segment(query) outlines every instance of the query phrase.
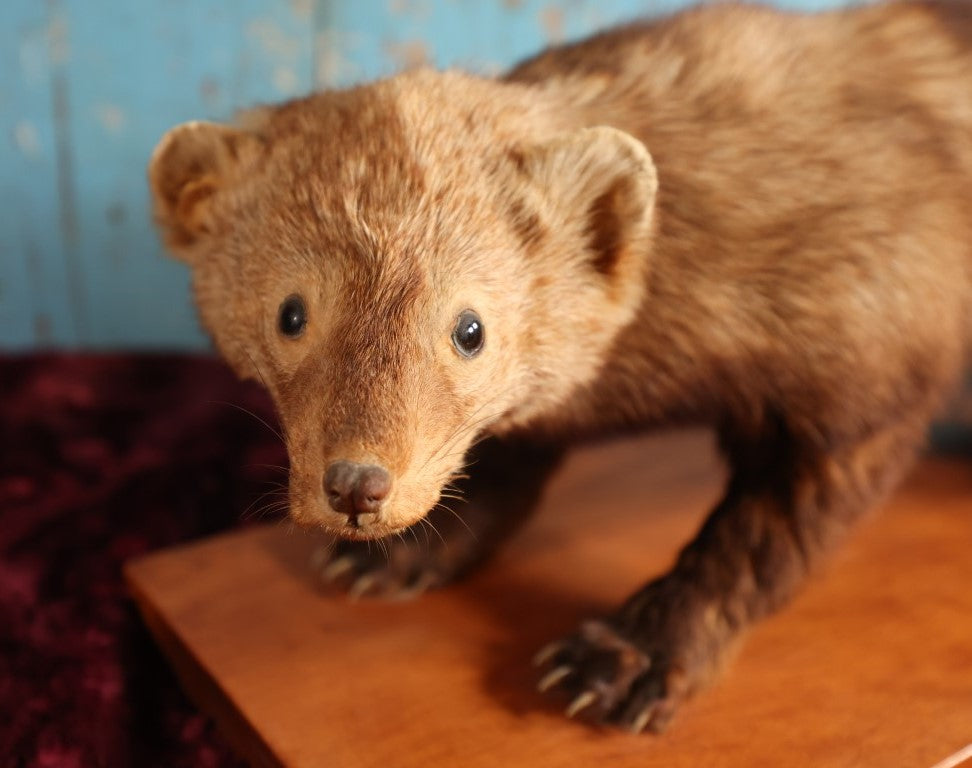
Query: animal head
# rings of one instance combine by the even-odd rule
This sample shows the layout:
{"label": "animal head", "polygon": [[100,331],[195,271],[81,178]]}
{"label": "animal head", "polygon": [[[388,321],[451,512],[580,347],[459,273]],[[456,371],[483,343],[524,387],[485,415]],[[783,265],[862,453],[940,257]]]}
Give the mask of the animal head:
{"label": "animal head", "polygon": [[422,519],[457,472],[476,436],[527,426],[557,410],[573,390],[592,381],[618,331],[631,321],[643,297],[657,182],[646,147],[628,135],[611,128],[571,128],[562,123],[539,90],[446,73],[415,72],[352,90],[326,93],[248,114],[235,126],[193,122],[173,128],[157,146],[148,169],[156,219],[170,251],[190,265],[200,317],[222,355],[241,376],[263,381],[277,405],[290,457],[289,495],[292,518],[355,539],[393,534]]}

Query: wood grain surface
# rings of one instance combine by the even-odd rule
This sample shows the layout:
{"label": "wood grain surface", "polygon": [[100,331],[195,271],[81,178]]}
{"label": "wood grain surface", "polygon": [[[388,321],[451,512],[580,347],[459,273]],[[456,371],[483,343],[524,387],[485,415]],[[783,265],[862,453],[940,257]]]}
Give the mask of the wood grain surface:
{"label": "wood grain surface", "polygon": [[679,435],[607,444],[577,452],[553,483],[537,519],[488,566],[461,584],[408,603],[352,602],[319,586],[308,564],[316,539],[284,525],[253,528],[151,555],[130,564],[126,574],[146,620],[199,706],[214,715],[235,746],[256,765],[364,767],[457,766],[634,766],[656,768],[741,766],[933,768],[972,740],[972,461],[929,458],[879,512],[866,521],[789,608],[754,629],[719,683],[682,708],[665,735],[638,737],[565,719],[563,701],[536,693],[531,657],[539,647],[610,607],[669,563],[718,494],[722,473],[708,438],[698,434]]}

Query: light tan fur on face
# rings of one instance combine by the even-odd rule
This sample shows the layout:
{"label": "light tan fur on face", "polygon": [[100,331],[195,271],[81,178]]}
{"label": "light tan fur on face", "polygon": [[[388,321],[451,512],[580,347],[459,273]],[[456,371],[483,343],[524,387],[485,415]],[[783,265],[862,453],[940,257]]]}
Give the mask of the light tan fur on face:
{"label": "light tan fur on face", "polygon": [[[461,468],[468,445],[485,430],[507,429],[559,405],[574,387],[592,379],[620,328],[630,322],[644,295],[656,178],[651,159],[641,143],[613,128],[572,128],[560,123],[530,89],[507,86],[511,102],[484,109],[497,85],[461,75],[418,72],[351,92],[315,96],[261,115],[248,130],[200,124],[178,127],[161,144],[150,170],[157,215],[170,246],[193,267],[195,288],[203,319],[224,355],[243,376],[262,378],[278,404],[291,458],[292,517],[360,537],[389,534],[417,521],[435,504],[444,485]],[[359,531],[346,530],[344,518],[328,509],[320,480],[330,462],[340,459],[383,466],[393,475],[393,488],[377,523]],[[486,345],[476,358],[462,359],[449,340],[457,316],[468,307],[482,316]],[[276,330],[278,306],[295,292],[307,302],[309,324],[300,339],[283,338]],[[529,243],[524,226],[535,227]]]}
{"label": "light tan fur on face", "polygon": [[[905,2],[811,16],[732,4],[703,8],[545,53],[496,82],[455,73],[413,72],[352,90],[319,94],[255,113],[238,127],[195,124],[177,127],[162,140],[149,169],[156,215],[170,249],[191,265],[201,317],[223,355],[242,375],[264,379],[280,410],[292,463],[292,516],[352,535],[322,497],[321,474],[336,459],[382,464],[394,479],[379,522],[353,535],[382,536],[418,521],[435,502],[478,434],[522,429],[572,435],[675,422],[702,421],[758,432],[771,414],[782,414],[801,438],[826,446],[857,439],[910,407],[929,412],[959,376],[969,333],[972,147],[972,67],[968,41],[947,30],[938,5]],[[455,352],[449,338],[457,315],[467,307],[477,311],[485,324],[486,348],[468,361]],[[285,339],[275,330],[279,303],[295,292],[307,301],[309,324],[301,339]]]}

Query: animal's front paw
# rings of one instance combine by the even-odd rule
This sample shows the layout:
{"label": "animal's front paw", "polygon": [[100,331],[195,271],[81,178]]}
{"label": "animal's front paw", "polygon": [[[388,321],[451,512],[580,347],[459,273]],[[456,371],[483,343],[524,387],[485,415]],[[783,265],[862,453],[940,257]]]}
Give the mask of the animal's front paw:
{"label": "animal's front paw", "polygon": [[541,650],[534,661],[546,670],[539,684],[540,691],[558,687],[571,698],[565,713],[570,717],[582,713],[595,719],[624,727],[636,733],[647,729],[658,733],[664,729],[684,695],[683,674],[664,653],[648,651],[616,627],[604,620],[590,620],[582,624],[578,632]]}
{"label": "animal's front paw", "polygon": [[433,509],[422,525],[395,536],[375,541],[338,541],[331,551],[316,556],[315,564],[325,582],[344,589],[353,598],[369,596],[398,600],[413,598],[430,589],[442,586],[463,575],[490,553],[500,537],[494,522],[496,518],[476,505],[466,504],[463,508],[463,517],[442,508]]}
{"label": "animal's front paw", "polygon": [[432,548],[425,542],[392,539],[381,541],[339,541],[333,548],[315,553],[312,565],[318,571],[324,583],[342,589],[353,599],[369,596],[395,600],[408,600],[447,582],[451,576]]}

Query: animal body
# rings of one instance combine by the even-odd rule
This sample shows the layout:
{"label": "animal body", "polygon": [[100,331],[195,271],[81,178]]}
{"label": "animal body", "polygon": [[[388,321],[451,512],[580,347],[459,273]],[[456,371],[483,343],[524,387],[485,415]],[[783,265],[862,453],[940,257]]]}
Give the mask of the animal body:
{"label": "animal body", "polygon": [[[895,2],[806,16],[734,4],[701,7],[547,51],[496,80],[423,70],[256,110],[233,125],[194,123],[176,127],[160,142],[149,167],[156,217],[171,252],[191,266],[199,311],[219,350],[242,376],[262,379],[277,404],[291,460],[289,494],[291,518],[343,536],[331,571],[358,593],[399,594],[441,585],[478,563],[526,518],[567,445],[590,436],[701,422],[716,430],[731,473],[723,498],[668,572],[650,581],[606,616],[595,617],[542,654],[545,687],[562,688],[576,710],[637,730],[662,728],[684,698],[708,681],[746,626],[785,603],[830,544],[895,485],[921,445],[930,420],[963,374],[970,337],[972,259],[972,6],[964,2]],[[363,540],[399,533],[428,514],[443,536],[428,545],[393,536],[387,559]],[[461,494],[459,521],[438,503]]]}

